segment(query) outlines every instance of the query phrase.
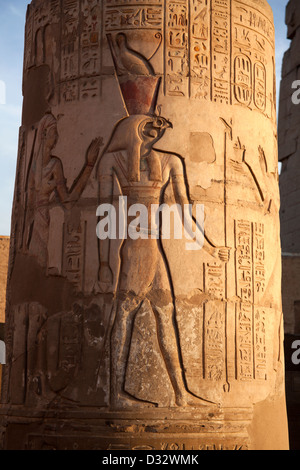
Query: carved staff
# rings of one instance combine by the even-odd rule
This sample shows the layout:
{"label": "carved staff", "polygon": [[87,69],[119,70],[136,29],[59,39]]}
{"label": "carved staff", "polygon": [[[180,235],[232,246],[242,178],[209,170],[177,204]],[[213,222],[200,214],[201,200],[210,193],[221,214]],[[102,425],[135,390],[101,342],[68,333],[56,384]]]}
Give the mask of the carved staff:
{"label": "carved staff", "polygon": [[[220,118],[225,127],[224,134],[224,246],[226,247],[228,246],[227,227],[227,143],[228,137],[231,142],[233,138],[232,131],[232,126],[226,122],[223,118]],[[226,378],[226,382],[223,386],[225,392],[230,392],[230,384],[228,380],[228,376],[227,353],[228,355],[227,340],[228,336],[227,331],[227,309],[228,287],[228,283],[227,279],[228,271],[227,264],[226,262],[224,267],[225,271],[225,364]]]}

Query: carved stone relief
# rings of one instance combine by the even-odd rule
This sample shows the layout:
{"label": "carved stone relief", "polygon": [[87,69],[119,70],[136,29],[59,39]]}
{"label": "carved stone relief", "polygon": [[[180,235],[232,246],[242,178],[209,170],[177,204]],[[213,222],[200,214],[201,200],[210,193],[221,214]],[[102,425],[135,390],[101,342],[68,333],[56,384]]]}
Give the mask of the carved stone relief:
{"label": "carved stone relief", "polygon": [[[1,416],[8,420],[4,447],[14,447],[14,424],[27,423],[34,408],[31,430],[23,432],[21,447],[35,449],[66,448],[194,450],[259,448],[260,445],[286,447],[283,401],[282,320],[280,290],[280,257],[274,99],[274,30],[270,8],[265,0],[88,0],[34,1],[29,5],[25,36],[24,83],[24,111],[19,143],[7,309],[7,363],[4,373]],[[182,210],[189,204],[188,220],[194,233],[201,232],[203,249],[186,249],[186,239],[173,235],[165,239],[159,208]],[[97,239],[98,229],[109,223],[105,213],[96,209],[104,205],[114,209],[118,226],[125,221],[126,232],[110,239]],[[269,407],[272,401],[275,412],[267,421],[272,423],[272,433],[257,418],[261,406]],[[269,436],[267,444],[255,439],[252,427]],[[199,229],[197,207],[204,204],[204,228]],[[135,203],[140,209],[139,215],[130,211]],[[278,428],[276,415],[283,417]],[[47,424],[41,417],[47,411]]]}

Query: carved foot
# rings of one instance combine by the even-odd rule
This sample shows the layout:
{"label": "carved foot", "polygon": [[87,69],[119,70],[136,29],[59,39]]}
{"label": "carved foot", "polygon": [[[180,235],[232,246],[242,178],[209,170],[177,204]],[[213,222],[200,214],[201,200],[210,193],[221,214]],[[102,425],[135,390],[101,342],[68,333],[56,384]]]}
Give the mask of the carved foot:
{"label": "carved foot", "polygon": [[184,393],[176,397],[176,405],[179,406],[184,407],[189,406],[200,407],[204,406],[206,407],[217,406],[215,403],[202,399],[193,395],[189,393]]}
{"label": "carved foot", "polygon": [[119,394],[111,400],[111,407],[110,405],[111,410],[122,410],[124,411],[134,409],[142,409],[153,408],[157,407],[157,405],[153,403],[148,402],[135,399],[135,398],[128,395],[129,394],[121,393],[123,394]]}

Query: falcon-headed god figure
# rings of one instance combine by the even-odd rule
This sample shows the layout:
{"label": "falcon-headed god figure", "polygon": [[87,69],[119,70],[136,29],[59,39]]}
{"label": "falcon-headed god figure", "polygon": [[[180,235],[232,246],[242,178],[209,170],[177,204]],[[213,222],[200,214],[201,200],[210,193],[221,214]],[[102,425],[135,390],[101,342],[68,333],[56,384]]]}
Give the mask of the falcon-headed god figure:
{"label": "falcon-headed god figure", "polygon": [[[173,388],[176,406],[202,406],[212,404],[192,394],[188,389],[183,370],[179,338],[176,319],[175,296],[168,261],[165,255],[160,237],[152,237],[149,230],[149,236],[133,239],[129,237],[123,240],[120,250],[120,267],[116,290],[113,292],[114,276],[109,262],[110,256],[110,239],[101,240],[99,244],[99,276],[98,291],[104,293],[114,293],[113,319],[110,339],[111,373],[110,405],[112,409],[128,409],[134,407],[145,406],[145,403],[128,394],[125,389],[126,368],[128,359],[134,320],[144,302],[148,301],[156,320],[158,340],[161,352]],[[123,196],[127,197],[128,207],[137,204],[142,204],[148,208],[149,218],[154,215],[150,207],[162,205],[166,188],[172,186],[176,202],[182,209],[182,214],[186,204],[190,204],[184,161],[178,154],[159,150],[154,146],[172,126],[168,120],[156,114],[155,109],[159,78],[149,74],[150,66],[145,67],[145,75],[135,75],[136,68],[130,66],[130,56],[128,53],[126,65],[125,84],[121,89],[129,115],[118,122],[104,151],[98,166],[100,204],[113,203],[113,182],[116,177]],[[204,236],[203,249],[213,256],[227,262],[229,258],[229,248],[218,248]],[[133,83],[142,78],[146,84],[149,79],[151,84],[143,90],[144,99],[140,101],[141,91],[137,86],[135,94]],[[147,227],[139,227],[143,233],[154,226],[149,219]],[[132,61],[141,60],[141,55],[131,53]],[[195,221],[192,222],[194,231],[199,230]],[[112,51],[116,47],[110,37]],[[117,72],[116,56],[117,52],[113,52]],[[158,234],[161,227],[156,226]],[[131,223],[128,216],[127,226]],[[139,109],[139,113],[131,111]]]}

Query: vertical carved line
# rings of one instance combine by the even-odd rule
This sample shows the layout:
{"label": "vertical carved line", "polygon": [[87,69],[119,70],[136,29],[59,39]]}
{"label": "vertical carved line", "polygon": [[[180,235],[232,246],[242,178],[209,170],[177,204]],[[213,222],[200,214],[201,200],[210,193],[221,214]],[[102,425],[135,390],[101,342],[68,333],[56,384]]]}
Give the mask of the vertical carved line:
{"label": "vertical carved line", "polygon": [[62,264],[61,271],[62,269],[62,274],[65,275],[64,271],[65,267],[65,258],[64,254],[65,238],[66,223],[64,222],[62,225],[62,232],[63,230],[62,237]]}
{"label": "vertical carved line", "polygon": [[252,221],[251,226],[251,245],[252,267],[252,349],[253,371],[253,379],[255,379],[255,331],[255,327],[254,329],[255,323],[254,313],[255,291],[255,274],[254,253],[254,224]]}
{"label": "vertical carved line", "polygon": [[230,32],[229,30],[230,38],[230,42],[229,40],[230,46],[229,45],[230,49],[229,55],[230,57],[229,72],[229,95],[230,93],[229,101],[231,106],[232,104],[232,73],[233,53],[233,38],[232,40],[233,34],[233,21],[232,4],[232,0],[228,0],[230,1],[229,9],[230,7]]}
{"label": "vertical carved line", "polygon": [[103,94],[103,51],[104,45],[103,34],[105,33],[104,28],[104,1],[102,0],[100,3],[100,7],[101,11],[100,18],[99,17],[100,24],[99,29],[100,27],[100,36],[99,34],[100,43],[99,47],[100,47],[99,61],[100,79],[100,89],[99,93],[101,98]]}
{"label": "vertical carved line", "polygon": [[235,272],[235,291],[237,298],[238,296],[238,287],[237,270],[237,220],[234,220],[234,244],[235,252],[234,256]]}
{"label": "vertical carved line", "polygon": [[82,272],[82,283],[81,288],[83,293],[85,290],[85,281],[86,263],[86,258],[87,260],[86,254],[87,236],[87,222],[85,219],[83,226],[83,232],[84,230],[83,237],[83,253]]}
{"label": "vertical carved line", "polygon": [[[79,0],[78,11],[78,28],[79,32],[78,37],[78,64],[77,77],[81,77],[81,58],[82,52],[81,48],[82,40],[82,19],[83,15],[82,6],[82,0]],[[81,86],[81,79],[79,82],[79,86],[77,87],[78,99],[79,100],[80,100]]]}
{"label": "vertical carved line", "polygon": [[188,0],[187,8],[188,18],[187,32],[188,34],[188,58],[187,56],[188,64],[188,71],[189,69],[188,76],[188,97],[191,98],[191,78],[192,80],[191,73],[192,73],[191,68],[191,47],[192,43],[191,39],[192,35],[191,28],[191,19],[192,15],[191,6],[191,1],[193,0]]}
{"label": "vertical carved line", "polygon": [[[238,290],[237,269],[237,222],[238,221],[234,220],[234,247],[235,251],[234,258],[235,281],[235,293],[238,298]],[[236,381],[238,378],[237,373],[238,375],[238,370],[237,357],[238,353],[237,332],[237,302],[235,302],[235,329],[234,333],[235,353],[235,377]]]}
{"label": "vertical carved line", "polygon": [[24,352],[25,350],[24,359],[24,382],[23,399],[23,403],[25,403],[27,394],[28,376],[28,348],[29,322],[29,317],[30,313],[31,305],[30,303],[27,303],[25,307],[25,326],[25,347]]}
{"label": "vertical carved line", "polygon": [[60,362],[61,353],[62,339],[62,316],[59,317],[58,332],[59,340],[57,344],[57,355],[56,360],[57,358],[56,368],[57,370],[61,367]]}
{"label": "vertical carved line", "polygon": [[252,221],[251,226],[251,253],[252,271],[252,304],[253,306],[256,299],[255,298],[255,270],[254,251],[254,224]]}
{"label": "vertical carved line", "polygon": [[[224,355],[225,375],[226,381],[228,385],[228,327],[227,329],[228,315],[227,303],[228,293],[228,283],[227,279],[228,273],[227,264],[226,262],[224,268],[225,282],[224,291],[225,297],[224,302],[225,300],[224,315],[224,336],[225,334],[224,343]],[[227,246],[227,132],[225,132],[224,143],[224,234],[225,246]]]}
{"label": "vertical carved line", "polygon": [[167,79],[166,67],[167,53],[167,39],[166,35],[167,27],[166,21],[167,23],[167,8],[168,0],[164,1],[163,11],[163,15],[162,26],[163,30],[162,32],[164,40],[163,49],[163,72],[164,76],[163,85],[163,92],[166,97],[167,89],[166,81]]}
{"label": "vertical carved line", "polygon": [[238,380],[238,333],[237,335],[238,329],[238,305],[236,301],[235,306],[235,338],[234,336],[235,344],[235,379]]}
{"label": "vertical carved line", "polygon": [[206,309],[206,302],[204,302],[203,307],[203,319],[202,324],[203,322],[202,329],[203,333],[202,350],[202,361],[203,375],[203,379],[207,378],[206,377],[206,366],[205,347],[205,341],[206,337],[205,330]]}
{"label": "vertical carved line", "polygon": [[209,12],[210,10],[210,31],[209,35],[210,59],[210,64],[209,68],[210,72],[210,101],[212,101],[213,93],[213,69],[212,71],[213,63],[213,43],[212,39],[213,29],[213,0],[211,0],[210,5]]}
{"label": "vertical carved line", "polygon": [[[78,5],[78,32],[79,30],[78,39],[78,56],[77,73],[77,77],[82,77],[81,76],[81,48],[82,26],[82,22],[81,20],[83,15],[82,14],[82,0],[78,0],[79,4]],[[79,82],[77,88],[77,97],[78,101],[80,100],[81,88],[82,83],[80,78],[79,78]]]}
{"label": "vertical carved line", "polygon": [[62,59],[62,46],[61,48],[62,40],[62,20],[61,20],[63,13],[63,0],[59,0],[59,26],[60,24],[59,31],[59,41],[60,47],[58,48],[59,50],[59,56],[58,77],[57,90],[58,88],[57,94],[58,92],[58,102],[60,105],[61,101],[61,91],[62,87],[61,87]]}
{"label": "vertical carved line", "polygon": [[[227,383],[228,387],[230,386],[229,382],[228,361],[228,343],[229,339],[228,334],[228,311],[227,298],[227,294],[226,297],[224,309],[224,357],[225,375],[226,385]],[[227,286],[226,278],[227,274],[227,269],[225,268],[226,269],[225,278],[225,286]],[[229,387],[228,389],[225,391],[229,391]]]}
{"label": "vertical carved line", "polygon": [[256,359],[255,354],[256,356],[255,349],[255,309],[253,304],[252,307],[252,334],[253,352],[253,358],[252,356],[253,362],[253,378],[255,381],[256,377]]}

